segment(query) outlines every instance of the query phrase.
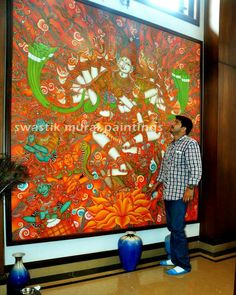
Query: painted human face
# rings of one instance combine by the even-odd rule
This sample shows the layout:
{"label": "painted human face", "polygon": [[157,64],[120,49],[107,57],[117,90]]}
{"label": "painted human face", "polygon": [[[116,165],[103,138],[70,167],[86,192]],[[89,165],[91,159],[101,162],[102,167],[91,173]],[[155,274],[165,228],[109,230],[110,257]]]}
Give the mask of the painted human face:
{"label": "painted human face", "polygon": [[131,60],[128,58],[124,56],[120,58],[119,58],[118,62],[118,66],[121,72],[125,73],[126,74],[131,73],[133,71],[133,67],[131,63]]}

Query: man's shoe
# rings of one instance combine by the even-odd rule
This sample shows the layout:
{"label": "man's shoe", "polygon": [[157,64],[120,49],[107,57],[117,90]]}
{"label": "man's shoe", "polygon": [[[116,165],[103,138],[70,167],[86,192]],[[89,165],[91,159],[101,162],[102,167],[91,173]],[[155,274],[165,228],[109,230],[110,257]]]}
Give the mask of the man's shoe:
{"label": "man's shoe", "polygon": [[190,272],[190,270],[188,271],[182,268],[182,267],[177,266],[173,268],[166,271],[167,274],[172,276],[176,276],[184,274]]}
{"label": "man's shoe", "polygon": [[171,259],[167,259],[169,260],[161,260],[160,263],[161,266],[174,266],[173,261],[172,263]]}

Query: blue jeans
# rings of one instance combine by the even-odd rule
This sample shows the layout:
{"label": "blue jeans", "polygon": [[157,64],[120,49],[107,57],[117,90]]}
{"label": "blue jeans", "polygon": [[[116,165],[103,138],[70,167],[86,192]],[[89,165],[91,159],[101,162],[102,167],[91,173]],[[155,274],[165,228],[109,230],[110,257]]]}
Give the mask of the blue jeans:
{"label": "blue jeans", "polygon": [[166,219],[167,223],[167,227],[171,234],[170,241],[171,259],[174,264],[183,268],[187,271],[191,271],[191,268],[188,250],[188,246],[186,237],[184,229],[185,227],[185,216],[187,208],[187,204],[181,200],[169,201],[165,200]]}

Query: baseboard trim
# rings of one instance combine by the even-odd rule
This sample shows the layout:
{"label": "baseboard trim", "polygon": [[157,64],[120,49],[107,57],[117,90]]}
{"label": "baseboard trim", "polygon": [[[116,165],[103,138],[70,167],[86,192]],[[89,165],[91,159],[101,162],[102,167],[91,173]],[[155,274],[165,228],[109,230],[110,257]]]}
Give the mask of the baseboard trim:
{"label": "baseboard trim", "polygon": [[[108,252],[67,258],[59,259],[38,263],[27,263],[25,264],[31,275],[31,285],[40,285],[44,288],[49,288],[65,284],[69,284],[76,282],[85,281],[126,272],[121,268],[117,250]],[[226,243],[219,245],[211,245],[201,242],[196,237],[188,239],[190,256],[192,257],[201,256],[212,261],[216,262],[236,256],[236,241]],[[159,265],[159,261],[167,256],[165,250],[164,243],[159,243],[150,245],[144,246],[141,260],[138,266],[137,270]],[[6,276],[2,276],[0,279],[0,285],[6,284]],[[5,269],[8,270],[13,266],[10,266]]]}
{"label": "baseboard trim", "polygon": [[233,241],[221,244],[216,245],[212,245],[201,241],[199,241],[199,248],[204,251],[206,251],[212,254],[213,256],[216,255],[216,256],[219,255],[225,251],[230,250],[228,251],[235,249],[236,247],[236,241]]}
{"label": "baseboard trim", "polygon": [[[82,274],[81,272],[81,276],[65,279],[58,280],[58,279],[50,281],[51,282],[40,282],[36,280],[31,282],[32,286],[39,285],[41,286],[42,290],[44,290],[72,284],[76,284],[76,283],[88,281],[109,277],[127,272],[120,268],[120,264],[116,266],[115,265],[113,270],[109,269],[110,270],[105,271],[105,268],[101,269],[99,269],[99,272],[92,273],[87,275]],[[197,252],[198,253],[191,253],[190,255],[191,259],[197,257],[202,257],[208,259],[217,263],[217,262],[228,259],[234,257],[236,257],[236,252],[226,255],[222,258],[216,259],[214,259],[205,254]],[[149,262],[145,261],[141,261],[139,265],[135,271],[143,270],[146,269],[158,266],[160,265],[160,260],[156,261]],[[163,259],[165,257],[159,257]]]}

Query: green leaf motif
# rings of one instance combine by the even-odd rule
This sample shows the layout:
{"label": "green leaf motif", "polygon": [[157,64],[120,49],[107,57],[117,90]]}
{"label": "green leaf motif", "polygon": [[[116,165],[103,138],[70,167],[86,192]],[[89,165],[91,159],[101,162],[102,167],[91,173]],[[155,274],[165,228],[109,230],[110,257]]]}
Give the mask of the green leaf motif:
{"label": "green leaf motif", "polygon": [[172,76],[176,87],[178,90],[178,94],[177,99],[180,105],[181,111],[182,114],[184,112],[188,102],[189,96],[188,98],[189,90],[189,86],[190,78],[189,74],[187,74],[185,70],[181,69],[174,69],[172,72]]}
{"label": "green leaf motif", "polygon": [[41,43],[35,43],[29,46],[28,57],[28,65],[27,69],[28,81],[33,93],[38,101],[45,107],[54,111],[62,113],[70,113],[74,112],[80,108],[84,103],[85,94],[85,90],[83,91],[81,100],[79,104],[73,107],[65,108],[54,105],[46,99],[41,90],[41,73],[44,66],[50,58],[52,58],[54,54],[57,50],[57,48],[53,48],[45,45]]}

